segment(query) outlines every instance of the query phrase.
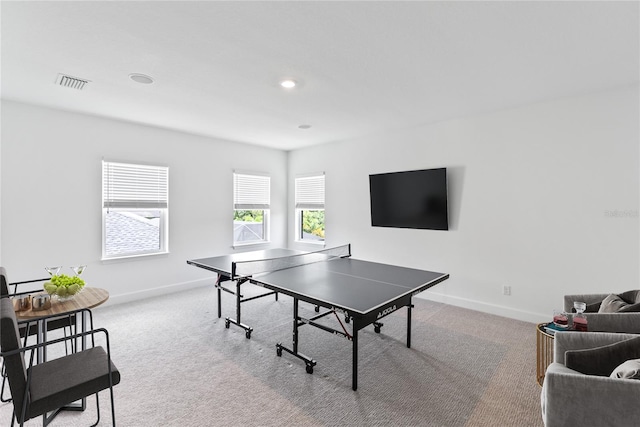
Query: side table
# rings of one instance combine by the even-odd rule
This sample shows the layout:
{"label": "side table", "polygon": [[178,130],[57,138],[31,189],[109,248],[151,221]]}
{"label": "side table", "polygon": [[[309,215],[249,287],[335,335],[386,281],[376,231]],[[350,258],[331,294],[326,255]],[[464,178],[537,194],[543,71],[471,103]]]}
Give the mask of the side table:
{"label": "side table", "polygon": [[[17,320],[27,320],[37,322],[38,331],[37,336],[37,343],[39,344],[46,341],[47,328],[45,322],[40,319],[44,316],[60,314],[61,315],[75,310],[84,309],[90,309],[100,305],[107,301],[109,297],[108,291],[104,289],[91,287],[85,287],[82,291],[73,298],[65,301],[51,300],[51,308],[45,310],[35,311],[31,309],[26,311],[16,312]],[[77,313],[76,317],[76,325],[81,322],[82,328],[82,332],[86,332],[86,314]],[[38,350],[38,363],[46,361],[46,347],[43,347]],[[83,338],[83,344],[87,337]]]}
{"label": "side table", "polygon": [[551,334],[545,331],[544,326],[549,323],[539,323],[536,328],[536,346],[537,354],[536,358],[537,364],[537,381],[540,386],[542,386],[547,368],[553,361],[554,345],[554,335]]}

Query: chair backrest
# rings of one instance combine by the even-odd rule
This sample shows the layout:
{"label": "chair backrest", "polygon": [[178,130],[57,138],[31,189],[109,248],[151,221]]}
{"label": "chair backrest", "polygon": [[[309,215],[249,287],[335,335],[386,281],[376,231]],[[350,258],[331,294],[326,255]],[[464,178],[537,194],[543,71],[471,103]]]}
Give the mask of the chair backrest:
{"label": "chair backrest", "polygon": [[[19,422],[20,421],[27,379],[27,373],[23,353],[17,353],[9,356],[4,356],[4,363],[9,383],[14,406],[14,411]],[[3,353],[22,348],[14,309],[11,301],[7,298],[0,298],[0,347]]]}
{"label": "chair backrest", "polygon": [[9,295],[9,283],[7,277],[6,270],[4,267],[0,267],[0,295],[1,297]]}

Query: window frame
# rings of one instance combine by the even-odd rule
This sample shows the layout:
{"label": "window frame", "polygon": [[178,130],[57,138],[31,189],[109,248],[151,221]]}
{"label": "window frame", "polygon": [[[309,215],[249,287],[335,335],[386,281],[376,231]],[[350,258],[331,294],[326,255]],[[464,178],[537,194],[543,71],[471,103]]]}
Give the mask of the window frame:
{"label": "window frame", "polygon": [[[266,244],[270,243],[270,211],[271,189],[271,177],[268,173],[258,172],[233,170],[233,223],[232,248]],[[262,211],[262,238],[248,241],[236,241],[236,230],[235,212],[248,210],[253,211]]]}
{"label": "window frame", "polygon": [[[165,165],[127,162],[109,161],[102,160],[102,261],[169,254],[169,167]],[[160,212],[158,228],[158,249],[148,250],[140,250],[107,254],[107,216],[110,211],[117,212],[143,212],[156,211]],[[114,176],[121,181],[112,186]],[[114,172],[113,168],[121,168],[120,173]],[[151,173],[156,173],[156,177],[149,179]],[[136,179],[136,171],[142,175]],[[122,171],[127,169],[130,174]]]}
{"label": "window frame", "polygon": [[[326,235],[320,239],[305,239],[303,228],[304,223],[303,216],[305,211],[321,211],[325,212],[325,199],[326,177],[324,172],[314,173],[296,176],[295,181],[295,233],[295,242],[300,243],[319,245],[326,246]],[[326,223],[325,227],[324,232],[326,229]]]}

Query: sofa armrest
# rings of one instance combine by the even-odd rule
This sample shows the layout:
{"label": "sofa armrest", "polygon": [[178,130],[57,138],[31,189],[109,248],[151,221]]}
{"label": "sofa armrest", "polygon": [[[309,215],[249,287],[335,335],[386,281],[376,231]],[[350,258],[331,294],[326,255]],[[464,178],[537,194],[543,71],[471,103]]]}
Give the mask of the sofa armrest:
{"label": "sofa armrest", "polygon": [[566,332],[556,332],[554,339],[554,362],[559,363],[564,365],[565,361],[565,352],[571,350],[576,350],[589,349],[612,344],[632,338],[638,337],[634,334],[609,333],[605,332],[574,332],[568,331]]}
{"label": "sofa armrest", "polygon": [[602,302],[609,294],[577,294],[573,295],[564,295],[564,310],[569,313],[571,313],[573,309],[573,305],[575,301],[585,302],[588,305]]}
{"label": "sofa armrest", "polygon": [[[627,333],[640,334],[640,312],[627,312],[623,313],[585,313],[584,315],[587,320],[587,327],[589,332],[604,332]],[[569,321],[571,324],[574,315],[569,314]]]}
{"label": "sofa armrest", "polygon": [[640,405],[638,405],[638,396],[640,392],[640,380],[634,380],[585,375],[570,369],[560,363],[552,363],[547,369],[541,393],[541,402],[542,416],[546,427],[562,427],[575,424],[582,427],[597,426],[612,426],[627,427],[636,426],[640,417]]}

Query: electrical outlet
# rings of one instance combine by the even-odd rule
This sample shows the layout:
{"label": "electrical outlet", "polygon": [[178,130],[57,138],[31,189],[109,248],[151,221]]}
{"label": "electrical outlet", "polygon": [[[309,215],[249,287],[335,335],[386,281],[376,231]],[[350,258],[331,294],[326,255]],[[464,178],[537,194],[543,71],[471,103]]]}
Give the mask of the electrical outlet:
{"label": "electrical outlet", "polygon": [[504,285],[503,288],[503,295],[508,296],[512,295],[511,294],[511,286]]}

